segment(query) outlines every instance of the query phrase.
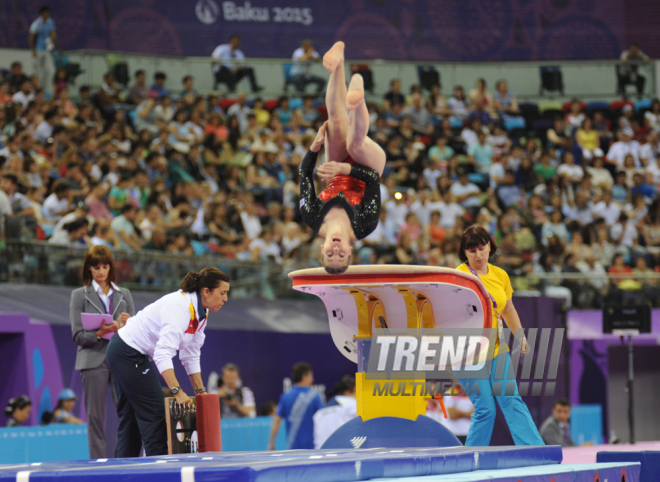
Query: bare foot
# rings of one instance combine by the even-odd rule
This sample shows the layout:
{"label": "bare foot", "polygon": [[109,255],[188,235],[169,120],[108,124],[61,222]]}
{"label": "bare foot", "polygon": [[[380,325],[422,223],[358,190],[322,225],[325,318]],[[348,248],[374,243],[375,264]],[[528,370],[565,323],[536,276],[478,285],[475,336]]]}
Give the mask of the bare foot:
{"label": "bare foot", "polygon": [[332,74],[336,68],[339,64],[344,62],[344,54],[345,44],[341,41],[337,41],[331,48],[323,57],[323,64],[326,69]]}
{"label": "bare foot", "polygon": [[348,90],[346,100],[346,106],[347,110],[351,111],[357,108],[364,100],[364,84],[362,76],[359,74],[354,74],[351,79]]}

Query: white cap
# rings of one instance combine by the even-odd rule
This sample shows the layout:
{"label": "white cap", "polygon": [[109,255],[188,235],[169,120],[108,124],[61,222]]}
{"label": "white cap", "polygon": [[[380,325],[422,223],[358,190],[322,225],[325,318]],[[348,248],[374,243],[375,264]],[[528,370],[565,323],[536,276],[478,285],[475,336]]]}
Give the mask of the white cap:
{"label": "white cap", "polygon": [[413,149],[420,151],[425,149],[426,147],[424,143],[419,141],[417,141],[412,145]]}
{"label": "white cap", "polygon": [[177,142],[172,145],[173,149],[182,154],[188,154],[190,151],[190,146],[188,143],[182,142]]}
{"label": "white cap", "polygon": [[623,106],[622,111],[625,112],[630,111],[634,108],[629,104],[627,104]]}
{"label": "white cap", "polygon": [[621,130],[622,134],[626,135],[630,137],[633,137],[634,135],[634,133],[632,129],[630,128],[625,128]]}
{"label": "white cap", "polygon": [[597,158],[600,158],[604,156],[604,154],[603,150],[599,148],[595,148],[593,151],[593,156]]}

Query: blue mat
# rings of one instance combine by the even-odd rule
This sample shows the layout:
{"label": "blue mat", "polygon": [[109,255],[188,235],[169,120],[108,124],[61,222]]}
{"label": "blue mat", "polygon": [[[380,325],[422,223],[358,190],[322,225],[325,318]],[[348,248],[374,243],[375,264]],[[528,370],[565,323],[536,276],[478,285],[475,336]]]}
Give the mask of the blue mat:
{"label": "blue mat", "polygon": [[426,416],[421,415],[414,421],[396,417],[379,417],[365,421],[359,416],[345,423],[330,435],[321,448],[338,450],[356,448],[377,448],[381,447],[396,448],[427,447],[454,447],[463,445],[447,428],[436,421]]}
{"label": "blue mat", "polygon": [[625,472],[626,482],[639,482],[640,465],[636,463],[613,463],[611,464],[581,464],[544,466],[498,470],[482,470],[458,474],[406,478],[375,479],[371,482],[486,482],[494,481],[501,482],[547,482],[551,480],[555,482],[594,482],[596,472],[600,481],[620,482],[623,470]]}
{"label": "blue mat", "polygon": [[495,447],[471,448],[461,447],[437,448],[334,450],[303,450],[268,452],[213,453],[151,457],[136,459],[102,459],[89,461],[53,462],[38,464],[0,465],[0,480],[39,481],[60,480],[106,482],[114,481],[129,482],[249,482],[282,481],[346,482],[386,477],[390,478],[462,473],[478,470],[506,469],[554,464],[557,468],[562,459],[561,446],[540,446],[536,447]]}
{"label": "blue mat", "polygon": [[660,451],[602,451],[597,453],[597,462],[641,462],[640,482],[656,482],[660,480]]}

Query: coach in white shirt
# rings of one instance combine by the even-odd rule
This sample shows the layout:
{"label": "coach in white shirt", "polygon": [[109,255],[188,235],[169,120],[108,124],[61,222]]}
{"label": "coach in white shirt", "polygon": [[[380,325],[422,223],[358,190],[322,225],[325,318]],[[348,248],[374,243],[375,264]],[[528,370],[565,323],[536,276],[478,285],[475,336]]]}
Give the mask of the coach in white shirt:
{"label": "coach in white shirt", "polygon": [[306,39],[301,42],[301,46],[295,50],[292,56],[293,65],[290,72],[291,80],[294,84],[298,92],[303,93],[308,84],[316,84],[316,95],[320,94],[325,86],[326,81],[323,78],[310,74],[310,71],[312,62],[320,62],[321,58],[318,52],[314,50],[312,40]]}
{"label": "coach in white shirt", "polygon": [[252,92],[258,92],[264,89],[256,84],[254,69],[245,65],[245,56],[239,48],[242,39],[237,35],[232,35],[229,40],[229,43],[220,45],[215,48],[211,56],[214,61],[214,67],[215,79],[214,90],[219,83],[225,83],[231,92],[235,92],[236,84],[243,78],[248,76],[251,86]]}
{"label": "coach in white shirt", "polygon": [[179,350],[179,358],[189,377],[195,394],[206,393],[201,376],[200,355],[205,336],[204,332],[209,310],[218,311],[227,300],[230,277],[215,267],[206,267],[198,273],[189,272],[183,280],[179,291],[166,295],[128,319],[125,326],[119,329],[108,345],[106,357],[117,386],[119,423],[117,441],[117,457],[138,457],[143,441],[147,456],[167,454],[168,450],[164,404],[164,395],[157,375],[152,368],[151,359],[167,384],[178,404],[188,404],[189,396],[181,389],[174,372],[172,359]]}

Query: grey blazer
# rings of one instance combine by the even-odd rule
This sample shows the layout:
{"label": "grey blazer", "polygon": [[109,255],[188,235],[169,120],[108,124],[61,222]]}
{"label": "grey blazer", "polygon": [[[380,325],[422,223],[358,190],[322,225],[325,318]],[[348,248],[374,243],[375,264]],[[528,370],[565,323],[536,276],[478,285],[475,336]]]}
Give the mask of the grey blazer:
{"label": "grey blazer", "polygon": [[[75,370],[98,368],[105,360],[108,341],[104,339],[97,341],[96,330],[85,331],[83,327],[81,313],[94,313],[105,314],[103,304],[91,285],[72,290],[70,306],[70,318],[73,341],[78,347],[75,366]],[[130,290],[123,288],[118,288],[115,292],[113,299],[113,320],[123,312],[127,312],[131,317],[135,315],[135,309]]]}

